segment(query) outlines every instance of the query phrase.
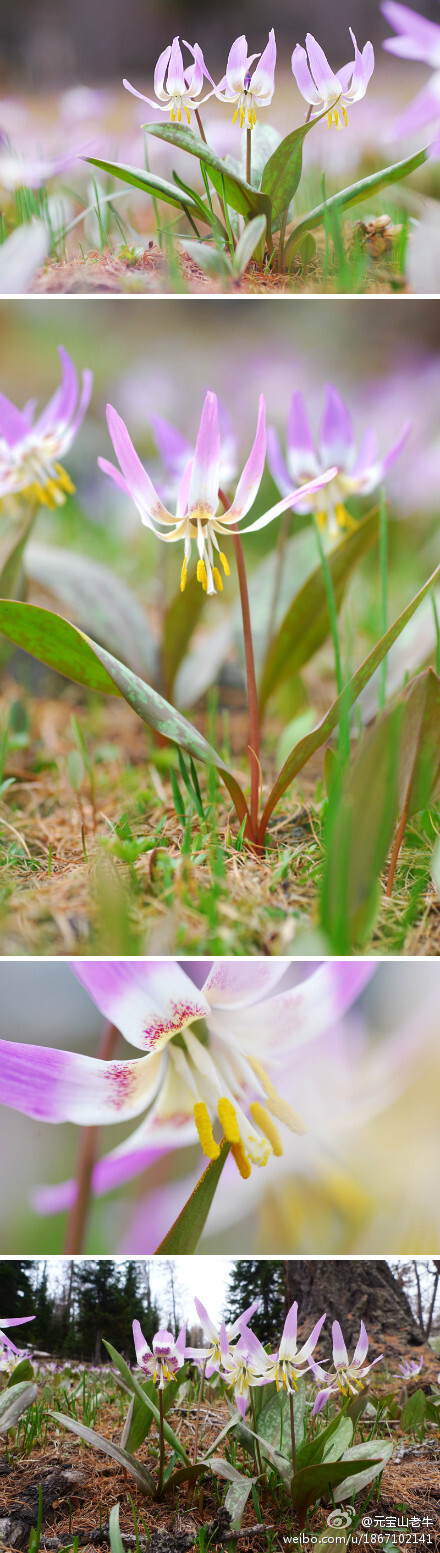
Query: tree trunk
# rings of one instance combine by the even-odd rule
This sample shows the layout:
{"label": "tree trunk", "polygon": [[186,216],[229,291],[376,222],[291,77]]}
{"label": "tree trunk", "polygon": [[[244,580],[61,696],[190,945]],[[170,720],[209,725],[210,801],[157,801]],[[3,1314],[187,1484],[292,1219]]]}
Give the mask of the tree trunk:
{"label": "tree trunk", "polygon": [[285,1260],[285,1301],[286,1313],[294,1300],[298,1300],[300,1325],[309,1329],[325,1310],[329,1321],[339,1320],[347,1346],[357,1342],[361,1319],[365,1324],[372,1344],[382,1344],[385,1336],[399,1338],[402,1348],[422,1346],[425,1340],[421,1329],[412,1312],[408,1299],[385,1260]]}

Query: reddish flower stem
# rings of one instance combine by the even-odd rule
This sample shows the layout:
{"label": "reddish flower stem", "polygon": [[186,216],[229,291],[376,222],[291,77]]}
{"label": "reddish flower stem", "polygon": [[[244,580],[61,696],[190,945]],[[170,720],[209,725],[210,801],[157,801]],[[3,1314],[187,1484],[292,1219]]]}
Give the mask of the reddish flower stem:
{"label": "reddish flower stem", "polygon": [[[260,743],[258,702],[248,590],[243,548],[238,528],[235,526],[230,529],[233,537],[239,585],[242,617],[249,710],[249,741],[251,776],[251,792],[250,813],[254,840],[256,839],[258,826],[259,808],[260,765],[259,761]],[[226,511],[230,508],[230,504],[222,490],[219,488],[219,497]]]}
{"label": "reddish flower stem", "polygon": [[[93,1172],[96,1161],[99,1132],[99,1126],[90,1126],[82,1130],[78,1152],[75,1176],[77,1187],[77,1194],[68,1219],[64,1248],[65,1255],[76,1255],[82,1252],[90,1204],[90,1197]],[[98,1049],[98,1057],[102,1060],[109,1060],[113,1055],[119,1032],[113,1024],[107,1024]]]}

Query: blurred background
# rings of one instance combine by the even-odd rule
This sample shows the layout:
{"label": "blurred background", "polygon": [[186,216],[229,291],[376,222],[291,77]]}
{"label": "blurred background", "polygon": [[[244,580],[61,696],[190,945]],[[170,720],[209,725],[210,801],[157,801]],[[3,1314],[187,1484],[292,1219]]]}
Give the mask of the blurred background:
{"label": "blurred background", "polygon": [[[378,964],[371,981],[341,1026],[295,1052],[282,1075],[283,1089],[308,1124],[305,1138],[284,1136],[285,1153],[243,1183],[232,1162],[227,1162],[200,1249],[209,1254],[364,1255],[435,1254],[440,1235],[439,1172],[440,1044],[439,1040],[440,966],[438,961],[401,961]],[[79,1131],[72,1125],[50,1126],[1,1107],[0,1132],[0,1255],[60,1254],[64,1247],[65,1216],[39,1217],[32,1207],[32,1193],[40,1183],[56,1186],[74,1171]],[[66,963],[26,961],[0,964],[0,1038],[96,1054],[103,1020]],[[145,1255],[153,1252],[183,1206],[201,1170],[200,1149],[190,1147],[168,1154],[122,1189],[94,1203],[84,1250],[91,1254]],[[100,1137],[100,1153],[110,1151],[137,1123],[107,1128]],[[313,965],[294,962],[287,974],[297,980],[310,973]],[[200,985],[211,963],[198,961],[189,969]],[[121,1041],[117,1056],[132,1057],[134,1051]]]}
{"label": "blurred background", "polygon": [[[73,0],[61,7],[58,0],[17,0],[13,6],[3,2],[0,20],[0,56],[3,81],[10,80],[31,90],[66,86],[78,81],[89,83],[119,78],[132,70],[150,73],[160,52],[175,34],[200,43],[212,73],[224,70],[225,57],[235,36],[247,31],[251,51],[263,49],[270,25],[275,28],[280,54],[285,54],[285,66],[296,42],[302,42],[307,31],[311,31],[329,53],[333,62],[350,57],[347,51],[349,26],[355,31],[360,45],[369,37],[377,48],[390,31],[376,0],[337,0],[331,7],[323,0],[271,0],[270,8],[264,0],[254,0],[253,5],[224,0],[221,6],[206,7],[201,0],[165,0],[159,8],[149,0],[106,0],[104,27],[102,0]],[[435,21],[439,20],[437,0],[421,0],[416,9]]]}

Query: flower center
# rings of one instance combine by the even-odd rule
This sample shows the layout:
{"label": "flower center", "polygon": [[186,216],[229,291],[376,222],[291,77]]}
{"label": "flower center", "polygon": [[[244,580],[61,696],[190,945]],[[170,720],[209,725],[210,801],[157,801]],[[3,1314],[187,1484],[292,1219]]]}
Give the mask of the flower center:
{"label": "flower center", "polygon": [[[218,1119],[240,1174],[245,1180],[250,1176],[252,1164],[265,1165],[271,1155],[280,1156],[284,1149],[273,1117],[282,1121],[293,1131],[305,1132],[304,1126],[291,1107],[279,1095],[258,1059],[243,1056],[219,1040],[208,1046],[202,1043],[191,1029],[187,1029],[169,1043],[169,1051],[179,1076],[194,1098],[194,1120],[204,1154],[210,1161],[219,1158],[220,1148],[213,1133],[213,1119]],[[255,1089],[262,1098],[247,1102],[249,1089]],[[247,1105],[254,1127],[242,1106]]]}
{"label": "flower center", "polygon": [[173,95],[170,101],[170,115],[171,121],[180,123],[182,118],[182,108],[184,111],[187,118],[188,125],[190,125],[190,111],[186,97],[180,94],[173,94]]}
{"label": "flower center", "polygon": [[229,577],[230,569],[226,556],[219,550],[215,533],[215,518],[212,512],[199,508],[193,508],[186,519],[185,553],[181,573],[181,592],[186,587],[188,565],[191,554],[191,540],[196,539],[199,558],[197,564],[197,579],[201,584],[204,591],[212,595],[223,590],[223,581],[215,560],[214,552],[216,551],[225,575]]}
{"label": "flower center", "polygon": [[251,87],[251,77],[249,72],[247,72],[244,79],[244,88],[238,97],[237,106],[233,118],[233,126],[236,122],[238,117],[240,118],[240,129],[244,124],[247,115],[248,126],[251,130],[256,124],[256,114]]}

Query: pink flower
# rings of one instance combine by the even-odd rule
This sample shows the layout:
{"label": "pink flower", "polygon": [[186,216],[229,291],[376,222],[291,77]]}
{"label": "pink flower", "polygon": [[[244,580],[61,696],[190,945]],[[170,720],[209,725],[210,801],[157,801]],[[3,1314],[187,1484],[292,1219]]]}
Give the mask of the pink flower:
{"label": "pink flower", "polygon": [[[396,37],[386,39],[383,44],[385,50],[401,58],[419,61],[429,65],[434,73],[427,85],[423,87],[406,110],[399,117],[394,128],[395,135],[400,137],[413,134],[431,124],[440,132],[440,26],[395,0],[385,0],[381,8],[386,19],[396,30]],[[440,134],[431,148],[431,156],[440,156]]]}
{"label": "pink flower", "polygon": [[284,460],[277,434],[272,428],[268,433],[268,462],[274,480],[283,496],[291,486],[314,478],[330,464],[336,467],[334,477],[318,494],[295,503],[301,512],[315,512],[320,527],[327,527],[331,536],[336,537],[340,529],[353,527],[354,523],[344,504],[351,496],[369,495],[380,485],[405,444],[411,429],[409,422],[405,422],[400,436],[384,456],[379,457],[376,433],[371,429],[367,430],[360,447],[356,448],[353,424],[349,410],[336,388],[330,383],[326,390],[325,408],[317,441],[313,439],[303,396],[298,390],[292,397],[286,435],[286,456]]}
{"label": "pink flower", "polygon": [[[137,90],[124,78],[123,86],[134,95],[162,112],[170,112],[171,121],[181,123],[183,110],[190,125],[191,110],[202,89],[204,76],[208,78],[214,90],[214,84],[205,64],[202,51],[197,43],[193,46],[185,42],[185,46],[193,57],[194,63],[185,70],[178,35],[173,41],[159,56],[154,73],[154,90],[158,101],[154,101]],[[206,97],[200,99],[200,106],[214,94],[210,91]]]}
{"label": "pink flower", "polygon": [[335,76],[321,47],[310,33],[306,36],[306,50],[298,43],[292,54],[291,64],[294,77],[302,95],[311,108],[312,119],[327,110],[329,129],[333,123],[340,128],[340,115],[347,126],[347,108],[364,97],[374,68],[374,52],[371,42],[367,42],[363,50],[359,51],[354,33],[350,27],[350,34],[354,49],[354,60],[341,68]]}
{"label": "pink flower", "polygon": [[339,1322],[335,1321],[332,1328],[333,1338],[333,1354],[334,1374],[327,1372],[319,1365],[311,1361],[311,1366],[315,1379],[329,1383],[316,1396],[312,1412],[312,1416],[321,1410],[333,1392],[338,1391],[347,1396],[355,1395],[357,1391],[362,1389],[365,1377],[373,1367],[383,1358],[382,1354],[368,1365],[364,1363],[367,1355],[369,1342],[364,1324],[361,1320],[359,1340],[350,1363]]}
{"label": "pink flower", "polygon": [[[221,453],[217,395],[208,391],[205,399],[194,453],[187,461],[180,481],[175,515],[168,511],[155,489],[134,448],[125,424],[112,406],[107,406],[107,422],[120,469],[101,457],[98,461],[100,467],[134,502],[144,524],[166,543],[183,541],[184,557],[181,573],[181,589],[185,587],[193,540],[198,550],[197,577],[206,592],[212,595],[224,588],[216,557],[229,576],[229,563],[218,543],[217,535],[228,536],[232,527],[241,522],[254,504],[263,474],[266,452],[265,400],[260,396],[257,426],[254,444],[237,486],[230,508],[218,517]],[[331,468],[274,506],[246,528],[245,534],[262,529],[290,505],[296,505],[332,479],[336,471]]]}
{"label": "pink flower", "polygon": [[39,501],[52,508],[62,505],[66,499],[66,495],[75,489],[59,461],[70,448],[80,427],[91,397],[93,378],[89,369],[84,371],[80,391],[75,366],[63,347],[59,347],[62,370],[62,382],[37,420],[33,422],[33,408],[29,405],[21,412],[4,395],[0,393],[0,499],[19,494],[31,501]]}
{"label": "pink flower", "polygon": [[133,1333],[138,1364],[148,1376],[152,1377],[158,1389],[162,1390],[166,1382],[173,1379],[179,1368],[183,1365],[185,1358],[186,1322],[176,1341],[167,1329],[160,1329],[153,1338],[152,1351],[144,1337],[138,1320],[133,1320]]}
{"label": "pink flower", "polygon": [[[241,128],[247,119],[248,126],[252,129],[256,122],[256,106],[268,106],[273,97],[276,56],[275,34],[272,27],[265,50],[261,55],[255,54],[248,56],[246,36],[242,35],[235,40],[229,53],[225,75],[216,88],[216,96],[223,102],[237,104],[233,119],[234,125],[239,115]],[[259,62],[252,75],[250,68],[257,58]]]}

